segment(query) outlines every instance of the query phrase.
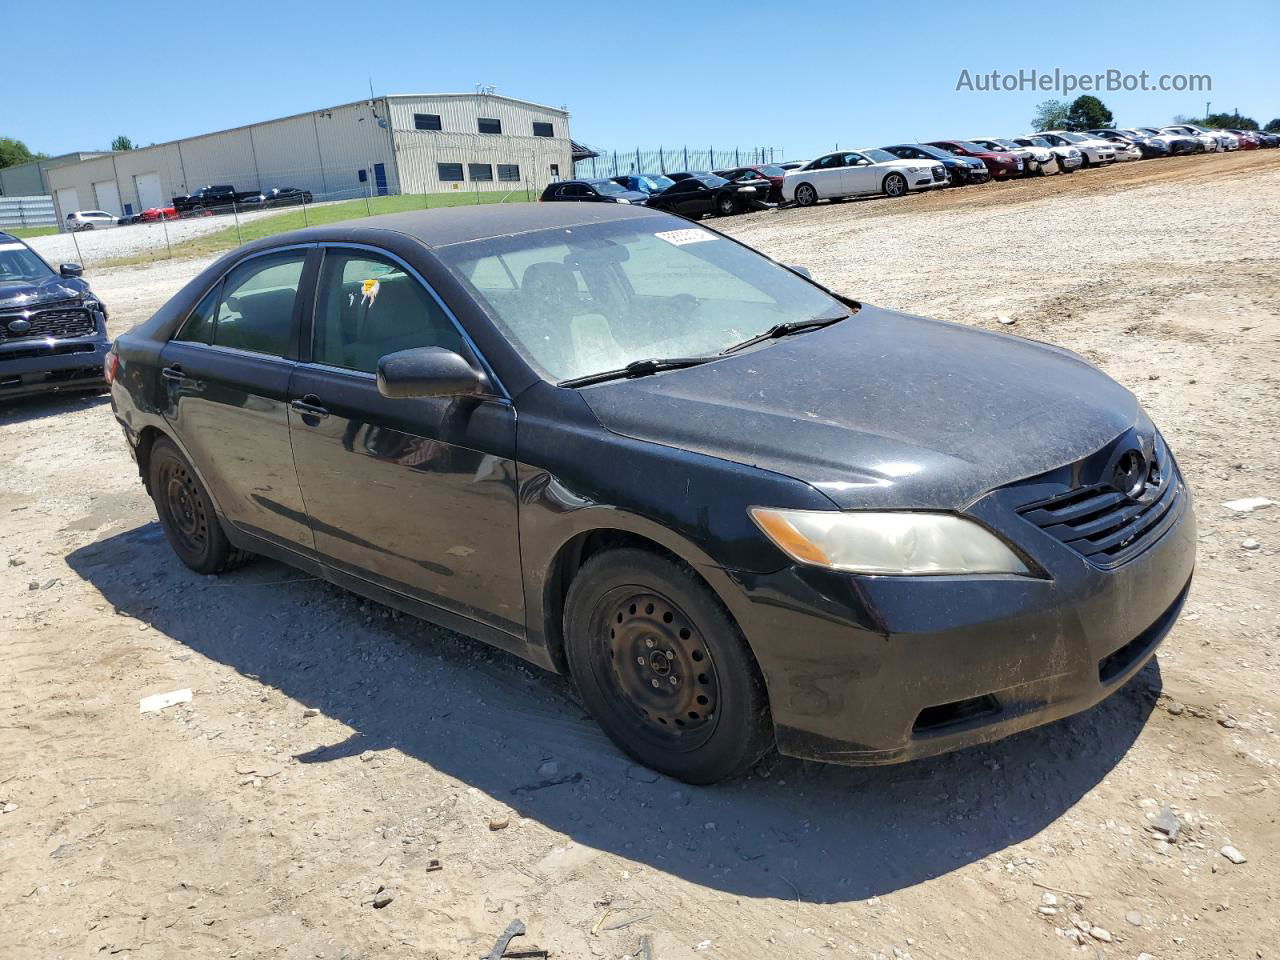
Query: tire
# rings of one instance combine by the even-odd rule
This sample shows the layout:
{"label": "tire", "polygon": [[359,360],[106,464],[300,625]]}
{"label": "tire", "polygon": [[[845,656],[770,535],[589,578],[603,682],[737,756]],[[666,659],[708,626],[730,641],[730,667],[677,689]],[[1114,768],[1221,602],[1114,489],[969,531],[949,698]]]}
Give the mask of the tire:
{"label": "tire", "polygon": [[882,191],[886,196],[895,198],[905,195],[908,191],[908,185],[906,179],[903,175],[896,173],[891,173],[885,177],[882,183]]}
{"label": "tire", "polygon": [[89,223],[84,225],[82,229],[85,231],[93,231],[95,228],[95,224]]}
{"label": "tire", "polygon": [[717,199],[717,212],[722,216],[733,216],[738,210],[737,203],[733,195],[729,194],[725,194]]}
{"label": "tire", "polygon": [[818,200],[818,195],[816,190],[810,183],[804,183],[797,186],[794,196],[795,204],[801,207],[810,207],[815,205]]}
{"label": "tire", "polygon": [[741,775],[773,746],[772,724],[764,681],[742,635],[721,602],[686,565],[644,550],[626,548],[607,551],[589,559],[572,581],[566,602],[564,625],[566,653],[571,674],[589,711],[617,746],[636,761],[669,776],[694,784],[709,784]]}
{"label": "tire", "polygon": [[173,442],[161,437],[152,446],[149,459],[149,487],[162,528],[171,547],[184,564],[196,572],[204,574],[223,573],[239,567],[251,557],[249,553],[233,546],[227,538],[208,494],[192,467]]}

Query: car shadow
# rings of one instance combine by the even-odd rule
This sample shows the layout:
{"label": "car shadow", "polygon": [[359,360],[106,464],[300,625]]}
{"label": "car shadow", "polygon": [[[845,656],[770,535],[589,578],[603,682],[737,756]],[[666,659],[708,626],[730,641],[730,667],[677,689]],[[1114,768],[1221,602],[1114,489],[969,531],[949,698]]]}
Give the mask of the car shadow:
{"label": "car shadow", "polygon": [[393,750],[475,787],[576,842],[729,894],[823,903],[857,901],[920,883],[1029,840],[1073,806],[1125,756],[1153,709],[1161,678],[1155,660],[1120,692],[1084,714],[992,744],[933,759],[889,767],[845,768],[772,757],[746,778],[712,787],[688,787],[629,764],[581,709],[568,682],[488,647],[391,611],[281,564],[260,559],[218,579],[193,575],[174,558],[157,523],[150,522],[76,550],[67,557],[70,566],[120,612],[138,618],[189,648],[347,725],[351,736],[298,753],[297,762],[318,765],[371,751]]}
{"label": "car shadow", "polygon": [[104,386],[101,392],[86,391],[82,392],[63,392],[22,397],[5,401],[0,394],[0,426],[35,421],[51,417],[61,416],[73,411],[109,405],[110,397]]}

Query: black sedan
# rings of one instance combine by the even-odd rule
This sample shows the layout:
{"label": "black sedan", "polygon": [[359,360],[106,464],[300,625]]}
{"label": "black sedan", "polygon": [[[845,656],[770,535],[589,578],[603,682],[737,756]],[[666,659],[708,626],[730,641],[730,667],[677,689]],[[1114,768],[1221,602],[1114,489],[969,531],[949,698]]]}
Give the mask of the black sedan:
{"label": "black sedan", "polygon": [[106,332],[107,310],[83,278],[80,265],[66,262],[56,270],[20,238],[0,231],[0,401],[42,393],[91,390],[96,392],[105,388],[104,367],[110,345]]}
{"label": "black sedan", "polygon": [[759,177],[738,179],[731,181],[713,174],[702,174],[684,178],[665,190],[648,198],[648,206],[694,219],[713,213],[726,216],[764,206],[771,188],[769,180]]}
{"label": "black sedan", "polygon": [[1191,581],[1196,539],[1191,499],[1170,449],[1133,395],[1072,352],[1016,337],[899,314],[840,296],[726,236],[657,211],[631,205],[535,204],[462,207],[395,214],[267,237],[222,257],[114,346],[112,405],[176,556],[200,574],[225,573],[260,553],[573,677],[584,704],[620,747],[640,762],[690,782],[711,782],[746,771],[767,750],[835,762],[891,763],[989,740],[1085,709],[1117,690],[1147,662],[1177,618]]}
{"label": "black sedan", "polygon": [[267,189],[256,195],[246,197],[242,203],[247,207],[273,207],[293,205],[309,204],[313,202],[313,194],[309,191],[293,187]]}
{"label": "black sedan", "polygon": [[635,189],[629,189],[610,179],[586,179],[554,182],[548,184],[539,200],[544,201],[597,202],[631,204],[644,204],[650,195]]}
{"label": "black sedan", "polygon": [[983,161],[976,158],[960,156],[927,144],[914,143],[883,147],[886,151],[902,159],[916,159],[942,164],[946,170],[950,186],[958,186],[984,183],[990,180],[990,172]]}

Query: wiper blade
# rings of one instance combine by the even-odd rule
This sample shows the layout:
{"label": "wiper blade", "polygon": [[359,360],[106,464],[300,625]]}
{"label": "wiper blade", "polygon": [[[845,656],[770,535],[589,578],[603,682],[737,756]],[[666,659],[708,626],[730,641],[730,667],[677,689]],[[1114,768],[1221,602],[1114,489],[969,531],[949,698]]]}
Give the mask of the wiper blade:
{"label": "wiper blade", "polygon": [[721,351],[722,354],[731,354],[766,341],[791,335],[800,332],[827,326],[848,318],[846,314],[836,317],[823,317],[800,321],[791,321],[777,324],[762,333],[730,346]]}
{"label": "wiper blade", "polygon": [[634,361],[621,368],[559,381],[561,387],[578,387],[613,380],[647,376],[658,372],[695,366],[717,359],[719,355],[694,357],[653,358]]}

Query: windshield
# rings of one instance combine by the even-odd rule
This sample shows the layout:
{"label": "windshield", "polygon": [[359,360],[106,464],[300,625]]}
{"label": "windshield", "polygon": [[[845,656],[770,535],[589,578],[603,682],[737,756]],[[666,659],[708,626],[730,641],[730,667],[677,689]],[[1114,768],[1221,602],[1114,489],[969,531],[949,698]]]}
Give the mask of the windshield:
{"label": "windshield", "polygon": [[961,148],[969,152],[976,153],[980,153],[989,152],[989,151],[974,143],[967,141],[954,141]]}
{"label": "windshield", "polygon": [[32,251],[23,244],[15,243],[0,243],[0,283],[44,280],[54,275],[52,270]]}
{"label": "windshield", "polygon": [[881,149],[868,149],[860,151],[861,153],[876,163],[891,162],[897,162],[900,158],[885,150]]}
{"label": "windshield", "polygon": [[437,254],[467,282],[513,346],[549,380],[562,381],[618,369],[642,359],[712,355],[782,323],[844,316],[850,309],[791,271],[714,232],[665,217],[645,217],[473,241],[437,248]]}
{"label": "windshield", "polygon": [[760,173],[767,177],[780,177],[785,176],[785,170],[778,166],[770,165],[766,165],[759,168]]}
{"label": "windshield", "polygon": [[1091,138],[1088,138],[1076,133],[1064,132],[1058,135],[1060,138],[1074,144],[1086,143]]}
{"label": "windshield", "polygon": [[624,187],[612,181],[591,181],[590,184],[596,191],[599,195],[615,195],[627,192]]}
{"label": "windshield", "polygon": [[1027,137],[1029,138],[1024,138],[1025,142],[1033,145],[1047,148],[1051,146],[1049,141],[1042,137]]}
{"label": "windshield", "polygon": [[999,148],[1016,151],[1016,150],[1023,149],[1020,145],[1011,140],[1001,139],[990,141]]}
{"label": "windshield", "polygon": [[641,176],[637,178],[637,187],[641,192],[652,193],[660,192],[673,185],[675,181],[663,175],[655,176]]}

